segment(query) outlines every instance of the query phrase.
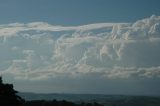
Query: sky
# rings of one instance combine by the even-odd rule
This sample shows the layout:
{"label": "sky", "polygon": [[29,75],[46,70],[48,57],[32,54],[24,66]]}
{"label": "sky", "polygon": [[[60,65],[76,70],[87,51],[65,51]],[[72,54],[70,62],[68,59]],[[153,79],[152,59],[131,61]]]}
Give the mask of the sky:
{"label": "sky", "polygon": [[160,0],[36,0],[0,0],[0,73],[6,83],[13,83],[15,88],[19,91],[24,92],[51,93],[73,93],[106,94],[140,95],[160,95],[160,47],[160,9]]}
{"label": "sky", "polygon": [[0,8],[1,18],[0,23],[2,24],[18,22],[26,23],[31,22],[40,21],[58,25],[80,25],[93,23],[108,22],[133,22],[139,19],[140,19],[151,16],[152,14],[159,15],[160,13],[160,6],[159,8],[160,1],[158,0],[124,0],[118,1],[120,0],[66,0],[35,0],[0,0]]}

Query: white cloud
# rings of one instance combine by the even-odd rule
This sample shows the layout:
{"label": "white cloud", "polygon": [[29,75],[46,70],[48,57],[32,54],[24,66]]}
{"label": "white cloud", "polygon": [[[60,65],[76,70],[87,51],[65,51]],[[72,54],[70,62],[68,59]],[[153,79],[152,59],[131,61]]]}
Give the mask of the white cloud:
{"label": "white cloud", "polygon": [[145,78],[156,77],[160,76],[159,66],[160,68],[160,48],[159,50],[160,42],[160,16],[152,16],[148,18],[138,21],[134,23],[101,23],[79,26],[57,26],[51,25],[47,23],[41,22],[35,22],[26,24],[16,23],[12,24],[0,25],[0,59],[0,74],[12,74],[15,78],[28,79],[45,79],[60,76],[76,77],[87,76],[87,75],[92,76],[102,77],[109,78],[120,78],[141,77]]}

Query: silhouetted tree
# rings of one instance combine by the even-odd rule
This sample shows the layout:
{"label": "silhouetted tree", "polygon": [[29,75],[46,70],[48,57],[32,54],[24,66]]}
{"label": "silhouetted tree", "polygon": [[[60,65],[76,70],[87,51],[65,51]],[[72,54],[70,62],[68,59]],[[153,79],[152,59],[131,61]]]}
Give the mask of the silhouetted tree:
{"label": "silhouetted tree", "polygon": [[21,106],[24,102],[24,100],[20,97],[15,94],[18,93],[17,91],[13,89],[13,85],[11,84],[4,84],[2,80],[2,78],[0,75],[0,106]]}

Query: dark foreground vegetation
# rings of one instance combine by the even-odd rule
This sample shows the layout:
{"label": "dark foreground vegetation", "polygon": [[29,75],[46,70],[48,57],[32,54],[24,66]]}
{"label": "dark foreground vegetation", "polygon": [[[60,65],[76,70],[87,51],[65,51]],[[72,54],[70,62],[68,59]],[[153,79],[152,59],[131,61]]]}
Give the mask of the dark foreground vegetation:
{"label": "dark foreground vegetation", "polygon": [[24,100],[20,97],[15,94],[18,92],[13,89],[13,85],[11,84],[3,84],[2,78],[0,76],[0,106],[21,106],[24,102]]}
{"label": "dark foreground vegetation", "polygon": [[93,103],[83,103],[83,102],[79,104],[73,103],[74,102],[69,102],[64,100],[60,101],[55,100],[51,101],[37,100],[33,100],[35,101],[29,101],[24,104],[24,106],[104,106],[95,102]]}

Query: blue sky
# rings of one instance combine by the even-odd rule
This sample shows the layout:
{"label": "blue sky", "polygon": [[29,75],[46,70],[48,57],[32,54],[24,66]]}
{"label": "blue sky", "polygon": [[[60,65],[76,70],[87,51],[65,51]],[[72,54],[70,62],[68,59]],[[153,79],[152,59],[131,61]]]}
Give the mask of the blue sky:
{"label": "blue sky", "polygon": [[55,93],[90,93],[113,94],[147,95],[160,95],[160,48],[160,0],[0,0],[0,75],[2,75],[5,82],[13,83],[16,89],[24,92]]}
{"label": "blue sky", "polygon": [[6,0],[0,0],[0,12],[1,14],[0,23],[7,23],[20,22],[24,23],[31,22],[39,21],[46,22],[53,24],[64,25],[79,25],[92,23],[107,22],[133,22],[137,20],[142,18],[151,16],[152,14],[159,15],[160,15],[160,5],[159,7],[160,1],[158,0],[106,0],[37,0]]}

